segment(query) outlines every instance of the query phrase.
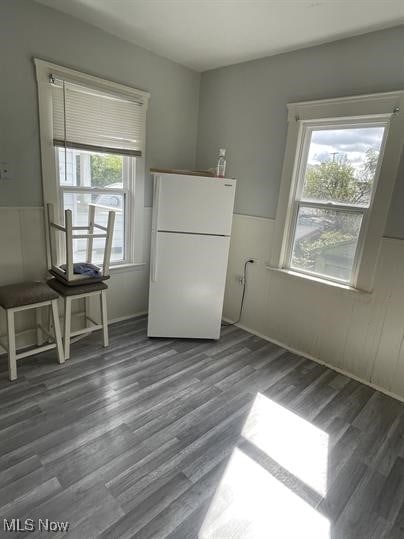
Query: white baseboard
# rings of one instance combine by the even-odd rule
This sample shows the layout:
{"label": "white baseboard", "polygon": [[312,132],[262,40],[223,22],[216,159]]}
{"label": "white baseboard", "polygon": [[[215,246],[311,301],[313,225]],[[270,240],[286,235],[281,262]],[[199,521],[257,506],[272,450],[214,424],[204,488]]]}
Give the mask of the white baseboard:
{"label": "white baseboard", "polygon": [[[287,350],[295,354],[327,367],[336,372],[366,385],[386,395],[402,402],[404,402],[404,398],[399,395],[389,391],[384,388],[344,370],[329,364],[322,360],[292,347],[285,343],[279,341],[261,333],[243,324],[237,323],[236,326],[246,331],[263,339]],[[19,344],[23,347],[35,344],[36,333],[35,330],[25,330],[21,336],[24,342]],[[142,311],[140,312],[109,320],[109,324],[120,322],[141,317],[147,315],[148,311]],[[223,320],[227,323],[233,323],[233,321],[227,318],[223,317]]]}
{"label": "white baseboard", "polygon": [[141,311],[141,312],[112,319],[108,321],[108,324],[111,324],[128,320],[136,318],[138,318],[147,314],[148,314],[148,311]]}
{"label": "white baseboard", "polygon": [[[380,392],[401,402],[404,402],[404,398],[403,397],[373,383],[363,379],[351,373],[327,363],[322,360],[311,355],[296,349],[284,343],[260,333],[242,324],[238,323],[236,326],[246,331],[263,339],[289,351],[319,364],[327,367],[336,372],[370,387]],[[223,320],[228,323],[232,323],[231,320],[223,317]]]}
{"label": "white baseboard", "polygon": [[[36,328],[30,328],[19,332],[16,336],[16,340],[17,348],[22,349],[36,345]],[[128,320],[138,318],[147,314],[148,311],[143,311],[137,313],[113,319],[109,320],[107,324],[111,324]],[[7,353],[4,347],[0,343],[0,356]],[[72,316],[78,315],[81,313],[73,313]]]}

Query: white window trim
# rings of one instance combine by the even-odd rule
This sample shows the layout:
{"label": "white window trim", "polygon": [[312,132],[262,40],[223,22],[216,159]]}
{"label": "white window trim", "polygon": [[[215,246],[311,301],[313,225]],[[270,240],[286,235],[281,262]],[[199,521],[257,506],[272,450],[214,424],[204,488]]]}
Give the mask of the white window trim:
{"label": "white window trim", "polygon": [[[40,59],[34,58],[37,79],[40,128],[40,136],[42,171],[42,179],[44,204],[52,203],[54,207],[56,220],[61,220],[60,210],[61,206],[59,194],[60,190],[57,179],[57,169],[56,156],[53,141],[52,101],[49,78],[51,74],[82,84],[91,86],[100,90],[114,92],[132,97],[141,97],[147,110],[150,94],[140,90],[51,63]],[[145,150],[140,157],[136,157],[135,184],[127,202],[131,205],[128,215],[128,243],[127,247],[130,254],[130,259],[119,265],[111,265],[111,270],[137,267],[144,264],[144,192],[145,170]],[[47,252],[49,266],[50,260],[48,247]],[[144,131],[142,140],[146,140],[146,135]]]}
{"label": "white window trim", "polygon": [[[345,122],[350,123],[356,120],[361,121],[369,120],[369,124],[377,119],[389,122],[388,131],[385,141],[384,156],[382,160],[372,203],[372,209],[368,211],[368,217],[363,228],[363,238],[361,248],[357,258],[354,278],[349,287],[369,292],[373,289],[375,269],[383,235],[392,194],[397,175],[402,148],[402,141],[404,130],[404,91],[288,104],[288,130],[281,182],[270,262],[270,268],[285,271],[294,271],[286,266],[292,222],[295,193],[299,176],[299,168],[303,153],[303,136],[308,125],[324,122]],[[302,278],[311,277],[307,274],[300,273]],[[330,281],[334,286],[336,281]],[[340,285],[346,288],[346,283]]]}

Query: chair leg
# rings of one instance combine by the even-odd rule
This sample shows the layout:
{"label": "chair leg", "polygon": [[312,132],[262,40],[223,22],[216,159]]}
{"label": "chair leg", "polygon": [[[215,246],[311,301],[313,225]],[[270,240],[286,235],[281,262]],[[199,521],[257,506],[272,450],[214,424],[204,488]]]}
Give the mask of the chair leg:
{"label": "chair leg", "polygon": [[7,310],[7,323],[8,345],[8,357],[9,373],[9,377],[10,381],[17,380],[16,350],[15,335],[15,331],[14,312],[11,310]]}
{"label": "chair leg", "polygon": [[72,298],[66,296],[64,299],[64,355],[65,359],[69,359],[70,355],[71,323],[71,308]]}
{"label": "chair leg", "polygon": [[106,290],[102,290],[100,296],[101,318],[101,322],[103,329],[103,344],[104,348],[109,346],[108,327],[107,306]]}
{"label": "chair leg", "polygon": [[61,364],[65,362],[65,355],[63,347],[59,319],[57,299],[51,301],[51,305],[53,322],[55,339],[58,358],[58,362]]}

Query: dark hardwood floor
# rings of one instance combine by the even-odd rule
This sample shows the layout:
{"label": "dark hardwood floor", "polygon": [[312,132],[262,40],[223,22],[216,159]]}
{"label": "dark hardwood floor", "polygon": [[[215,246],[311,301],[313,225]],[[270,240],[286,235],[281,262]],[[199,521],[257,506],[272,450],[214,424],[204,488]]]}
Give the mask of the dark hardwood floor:
{"label": "dark hardwood floor", "polygon": [[[53,351],[20,361],[17,382],[7,382],[6,357],[0,357],[0,537],[135,538],[163,537],[180,538],[353,538],[404,537],[404,404],[232,326],[224,328],[220,342],[147,338],[145,317],[110,326],[110,349],[101,348],[101,335],[94,334],[72,346],[72,358],[63,365],[58,365]],[[3,518],[10,519],[34,519],[35,531],[5,532]],[[68,532],[43,533],[38,528],[38,518],[71,523]]]}

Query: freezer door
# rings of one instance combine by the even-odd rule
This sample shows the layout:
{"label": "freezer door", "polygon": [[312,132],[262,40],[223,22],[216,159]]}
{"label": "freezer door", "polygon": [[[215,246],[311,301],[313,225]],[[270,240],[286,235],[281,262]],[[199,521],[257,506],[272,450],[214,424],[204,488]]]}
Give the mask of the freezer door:
{"label": "freezer door", "polygon": [[171,175],[157,175],[154,180],[153,225],[157,229],[163,231],[183,232],[222,235],[230,235],[232,222],[236,180],[219,179],[206,177],[197,177],[169,174]]}
{"label": "freezer door", "polygon": [[173,337],[218,339],[220,335],[221,319],[230,237],[224,237],[160,232],[156,235],[151,255],[151,275],[149,297],[148,337]]}

